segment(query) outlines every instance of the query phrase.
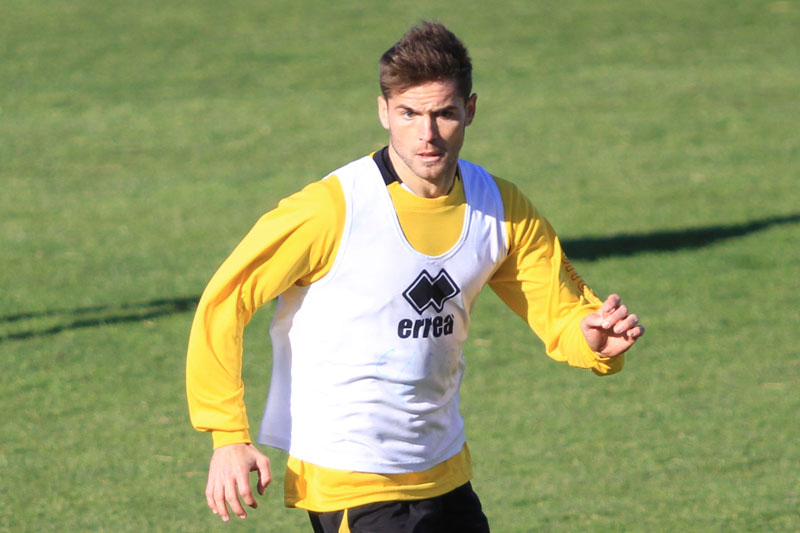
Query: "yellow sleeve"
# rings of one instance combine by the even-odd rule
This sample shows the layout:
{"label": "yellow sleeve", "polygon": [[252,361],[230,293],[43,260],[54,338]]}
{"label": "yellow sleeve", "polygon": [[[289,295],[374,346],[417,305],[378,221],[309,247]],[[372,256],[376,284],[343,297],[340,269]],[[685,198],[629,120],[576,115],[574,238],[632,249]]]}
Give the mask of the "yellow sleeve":
{"label": "yellow sleeve", "polygon": [[488,283],[499,297],[532,328],[544,343],[547,354],[552,358],[576,367],[592,369],[596,374],[606,375],[620,371],[624,363],[624,355],[613,358],[602,357],[590,349],[579,327],[582,318],[600,308],[601,302],[579,277],[563,252],[558,238],[552,227],[514,184],[495,177],[504,203],[509,250],[508,256]]}
{"label": "yellow sleeve", "polygon": [[244,385],[241,379],[243,330],[257,309],[294,284],[306,285],[324,276],[334,261],[343,230],[346,208],[341,186],[337,178],[333,177],[310,184],[299,192],[282,200],[276,208],[262,216],[219,268],[207,286],[198,305],[190,333],[186,367],[186,386],[191,422],[198,431],[211,431],[215,448],[226,444],[251,442],[244,400]]}

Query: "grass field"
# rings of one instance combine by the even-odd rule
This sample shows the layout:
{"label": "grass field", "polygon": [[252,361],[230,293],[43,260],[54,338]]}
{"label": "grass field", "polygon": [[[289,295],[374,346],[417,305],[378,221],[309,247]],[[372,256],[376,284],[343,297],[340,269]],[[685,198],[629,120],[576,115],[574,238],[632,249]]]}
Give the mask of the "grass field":
{"label": "grass field", "polygon": [[[462,405],[476,472],[474,484],[497,531],[800,531],[800,360],[797,346],[800,245],[800,3],[793,1],[547,1],[392,3],[273,1],[268,2],[31,0],[0,5],[0,491],[0,531],[307,531],[305,513],[282,508],[283,455],[271,452],[275,483],[247,521],[223,525],[207,510],[203,493],[211,439],[191,429],[185,404],[183,365],[194,303],[217,266],[262,212],[304,184],[386,142],[375,113],[377,57],[410,25],[424,18],[440,18],[467,42],[475,63],[478,113],[463,154],[518,184],[558,229],[580,273],[599,294],[619,291],[649,329],[620,375],[604,379],[549,361],[536,337],[488,292],[479,299],[469,344]],[[251,421],[256,424],[266,392],[270,352],[266,338],[271,308],[258,313],[246,334],[245,379]]]}

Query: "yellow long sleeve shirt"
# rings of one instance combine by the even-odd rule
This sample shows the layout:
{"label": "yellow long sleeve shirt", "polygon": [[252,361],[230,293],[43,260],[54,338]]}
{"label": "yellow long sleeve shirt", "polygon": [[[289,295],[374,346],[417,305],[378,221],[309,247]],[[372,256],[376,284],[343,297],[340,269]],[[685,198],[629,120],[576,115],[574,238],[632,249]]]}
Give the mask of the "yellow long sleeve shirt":
{"label": "yellow long sleeve shirt", "polygon": [[[325,276],[335,260],[344,225],[346,210],[344,196],[336,176],[313,183],[281,201],[275,209],[263,215],[216,272],[202,296],[192,325],[187,358],[187,394],[192,423],[197,430],[212,432],[214,447],[235,443],[251,442],[241,375],[243,330],[257,309],[294,284],[309,285]],[[508,242],[508,254],[488,284],[508,306],[525,321],[543,341],[549,357],[603,375],[621,370],[625,356],[607,359],[590,350],[578,325],[584,316],[599,309],[601,303],[578,276],[565,258],[554,230],[516,186],[507,181],[495,177],[504,204]],[[337,471],[290,458],[287,467],[285,494],[286,505],[323,512],[379,501],[434,497],[466,483],[473,475],[467,446],[458,455],[429,470],[412,474],[388,475]],[[418,197],[396,182],[387,185],[401,226],[410,244],[425,255],[440,255],[452,247],[462,230],[466,201],[462,182],[458,179],[448,195],[433,199]]]}

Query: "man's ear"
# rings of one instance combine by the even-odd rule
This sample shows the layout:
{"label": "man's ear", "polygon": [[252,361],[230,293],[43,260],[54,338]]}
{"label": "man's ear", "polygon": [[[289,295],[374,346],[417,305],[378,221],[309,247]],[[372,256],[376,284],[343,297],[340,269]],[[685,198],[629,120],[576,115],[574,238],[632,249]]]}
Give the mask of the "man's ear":
{"label": "man's ear", "polygon": [[382,125],[385,129],[389,130],[388,109],[388,102],[386,98],[382,95],[377,97],[378,111],[379,119]]}
{"label": "man's ear", "polygon": [[476,110],[477,93],[473,93],[467,101],[466,106],[466,124],[467,126],[471,124],[474,118]]}

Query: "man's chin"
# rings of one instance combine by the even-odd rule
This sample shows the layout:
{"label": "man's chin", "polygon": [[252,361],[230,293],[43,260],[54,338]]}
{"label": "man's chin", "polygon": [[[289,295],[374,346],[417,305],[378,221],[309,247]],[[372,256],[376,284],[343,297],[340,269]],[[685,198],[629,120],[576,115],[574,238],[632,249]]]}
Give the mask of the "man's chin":
{"label": "man's chin", "polygon": [[447,174],[438,168],[424,168],[417,172],[416,171],[417,176],[426,181],[433,182],[437,182],[443,179]]}
{"label": "man's chin", "polygon": [[440,158],[440,160],[429,162],[425,162],[420,164],[417,169],[417,175],[426,179],[437,180],[451,173],[448,171],[454,171],[450,164],[449,166],[446,160]]}

